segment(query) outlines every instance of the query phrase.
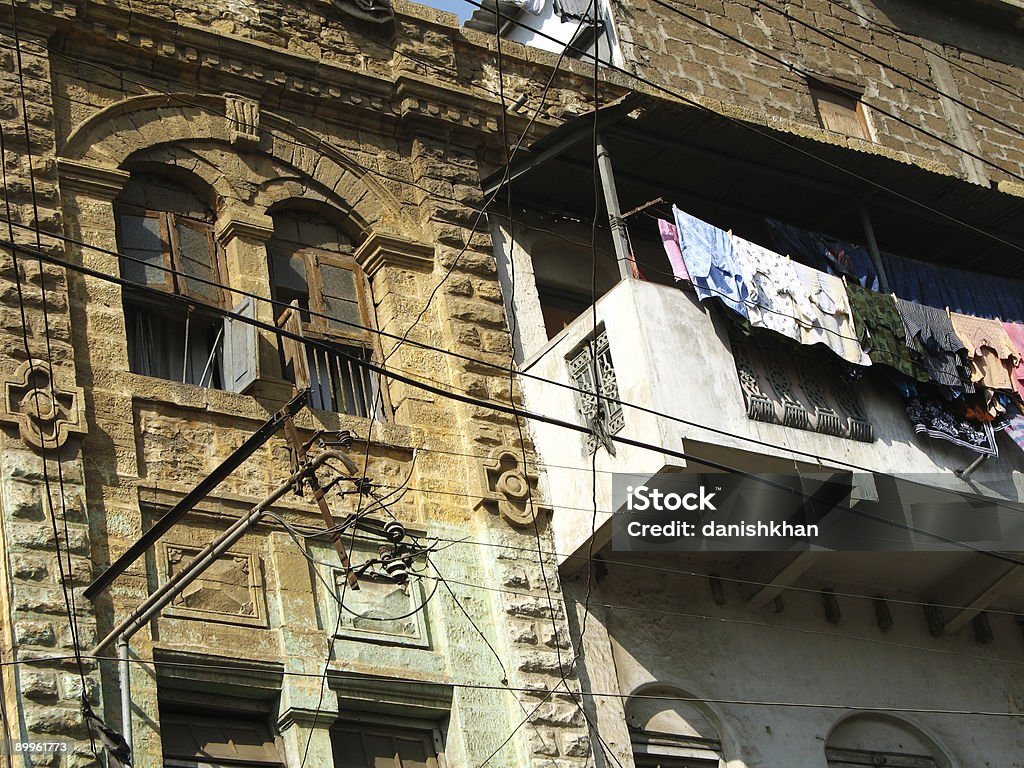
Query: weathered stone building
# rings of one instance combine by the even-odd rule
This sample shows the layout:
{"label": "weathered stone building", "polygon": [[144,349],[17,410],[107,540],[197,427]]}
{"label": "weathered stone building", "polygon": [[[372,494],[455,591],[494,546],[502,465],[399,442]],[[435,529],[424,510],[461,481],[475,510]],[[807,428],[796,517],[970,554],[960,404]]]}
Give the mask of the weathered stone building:
{"label": "weathered stone building", "polygon": [[[0,582],[5,736],[9,742],[58,742],[66,754],[13,753],[15,765],[95,764],[82,715],[82,699],[113,729],[132,736],[136,765],[467,765],[586,765],[592,753],[576,682],[552,550],[529,439],[509,412],[511,347],[482,207],[478,168],[505,161],[500,129],[523,133],[528,118],[503,109],[497,80],[536,99],[556,57],[517,47],[498,63],[492,38],[458,29],[452,16],[400,1],[390,22],[356,18],[348,5],[283,1],[268,3],[19,2],[0,12],[5,228],[1,270],[3,308],[2,559]],[[92,600],[83,590],[291,398],[306,363],[311,403],[294,418],[302,442],[319,429],[352,432],[351,456],[385,502],[375,502],[343,482],[326,496],[338,521],[375,505],[434,548],[407,556],[416,573],[403,587],[377,566],[360,573],[356,591],[332,546],[306,484],[304,498],[289,494],[154,619],[128,638],[131,724],[120,717],[125,680],[111,644],[90,657],[92,646],[295,470],[283,432],[276,433]],[[586,79],[569,71],[555,85],[535,132],[585,109]],[[321,342],[304,357],[274,327],[293,300],[292,331]],[[378,557],[380,538],[348,536],[342,537],[356,567]],[[361,366],[367,359],[435,390],[396,380]]]}
{"label": "weathered stone building", "polygon": [[[836,351],[782,338],[788,320],[799,337],[799,314],[740,327],[725,302],[699,301],[715,288],[738,306],[727,279],[695,292],[663,247],[656,218],[672,223],[672,205],[712,226],[724,242],[773,251],[780,270],[749,290],[796,297],[796,285],[778,277],[807,255],[777,233],[802,231],[834,254],[861,254],[869,272],[857,273],[839,260],[832,279],[875,277],[880,295],[992,320],[1024,322],[1021,219],[1024,212],[1024,19],[1018,2],[625,0],[601,5],[602,56],[635,76],[641,96],[603,105],[599,121],[585,115],[532,145],[533,157],[483,181],[485,192],[507,188],[523,209],[493,221],[499,267],[528,409],[584,426],[590,435],[536,422],[533,431],[551,493],[555,542],[574,625],[573,638],[584,646],[581,683],[605,748],[596,759],[624,766],[1022,766],[1022,542],[985,528],[991,512],[1011,531],[1024,499],[1024,453],[1007,432],[985,438],[987,457],[923,427],[878,362],[850,380]],[[631,540],[624,531],[625,485],[690,482],[727,488],[735,472],[806,478],[822,471],[841,483],[859,541],[839,546],[791,541],[779,550],[731,541],[686,547],[684,538]],[[553,50],[580,34],[582,14],[557,16],[564,4],[508,35]],[[610,227],[592,231],[596,197],[616,203]],[[613,168],[603,191],[594,188],[595,155]],[[925,552],[939,530],[954,531],[944,552]],[[863,521],[896,510],[898,519],[879,531]]]}

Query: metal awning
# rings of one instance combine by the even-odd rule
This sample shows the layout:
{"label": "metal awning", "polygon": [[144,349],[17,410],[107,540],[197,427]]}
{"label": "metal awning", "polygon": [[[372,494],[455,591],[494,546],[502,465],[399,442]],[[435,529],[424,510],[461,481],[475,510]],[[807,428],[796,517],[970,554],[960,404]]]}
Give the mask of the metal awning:
{"label": "metal awning", "polygon": [[[628,211],[659,197],[719,226],[754,240],[764,240],[765,216],[855,242],[865,243],[858,205],[867,204],[880,250],[941,264],[1024,279],[1024,199],[910,163],[894,152],[835,136],[835,142],[731,118],[703,108],[635,95],[600,110],[599,119],[602,138],[613,160],[621,210]],[[593,112],[572,119],[521,152],[509,175],[517,204],[589,220],[593,210]],[[484,181],[485,189],[503,186],[501,172]]]}

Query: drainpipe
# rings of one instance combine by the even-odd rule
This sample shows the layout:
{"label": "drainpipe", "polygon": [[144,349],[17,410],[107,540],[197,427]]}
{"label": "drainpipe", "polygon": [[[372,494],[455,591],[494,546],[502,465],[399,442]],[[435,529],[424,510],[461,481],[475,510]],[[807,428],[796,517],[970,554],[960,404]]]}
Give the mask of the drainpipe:
{"label": "drainpipe", "polygon": [[134,755],[132,729],[131,696],[131,684],[128,637],[121,633],[116,640],[116,645],[118,658],[122,728],[121,734],[127,744],[130,754]]}

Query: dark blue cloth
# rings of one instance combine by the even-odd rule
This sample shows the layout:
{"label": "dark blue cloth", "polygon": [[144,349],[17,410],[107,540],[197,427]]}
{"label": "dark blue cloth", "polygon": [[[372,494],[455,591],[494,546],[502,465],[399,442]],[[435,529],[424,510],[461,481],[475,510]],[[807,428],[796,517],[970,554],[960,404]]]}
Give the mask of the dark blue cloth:
{"label": "dark blue cloth", "polygon": [[969,271],[952,267],[939,266],[909,258],[881,252],[881,259],[892,290],[898,296],[921,304],[942,307],[965,314],[1011,322],[1024,322],[1024,281]]}
{"label": "dark blue cloth", "polygon": [[869,253],[865,248],[802,229],[768,218],[767,222],[771,231],[776,248],[780,253],[789,255],[797,261],[826,273],[847,278],[868,289],[878,291],[879,280]]}

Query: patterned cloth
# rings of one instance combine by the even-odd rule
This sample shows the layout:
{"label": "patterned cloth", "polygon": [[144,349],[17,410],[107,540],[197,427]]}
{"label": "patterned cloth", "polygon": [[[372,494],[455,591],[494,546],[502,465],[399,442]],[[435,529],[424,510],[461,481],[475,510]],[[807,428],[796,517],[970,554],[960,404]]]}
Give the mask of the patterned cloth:
{"label": "patterned cloth", "polygon": [[1000,321],[985,319],[953,312],[950,317],[957,335],[965,345],[971,358],[972,379],[992,389],[1013,390],[1014,384],[1011,374],[1021,365],[1021,357]]}
{"label": "patterned cloth", "polygon": [[924,352],[923,363],[933,381],[958,391],[973,393],[975,389],[972,379],[965,346],[957,336],[947,313],[943,310],[898,298],[894,301],[904,324],[906,345],[914,351],[919,343]]}
{"label": "patterned cloth", "polygon": [[[1003,322],[1003,327],[1019,355],[1024,358],[1024,324]],[[1015,370],[1012,374],[1012,378],[1017,391],[1024,398],[1024,364]]]}
{"label": "patterned cloth", "polygon": [[1005,433],[1009,436],[1020,449],[1024,452],[1024,415],[1018,414],[1010,418],[1004,429]]}
{"label": "patterned cloth", "polygon": [[929,380],[928,373],[923,364],[924,350],[915,338],[913,347],[907,347],[904,324],[891,295],[874,292],[854,284],[848,284],[846,288],[853,313],[854,323],[859,333],[858,340],[869,355],[873,363],[886,365],[915,380],[924,382]]}
{"label": "patterned cloth", "polygon": [[658,223],[659,231],[665,252],[670,264],[676,281],[691,282],[680,248],[678,230],[673,223],[660,219]]}
{"label": "patterned cloth", "polygon": [[841,279],[796,262],[792,264],[802,287],[798,296],[798,317],[800,328],[800,339],[803,344],[823,344],[845,360],[858,365],[871,365],[871,360],[861,347],[853,320],[852,312],[845,287]]}
{"label": "patterned cloth", "polygon": [[733,235],[732,240],[734,251],[749,290],[747,308],[750,325],[769,329],[799,342],[801,338],[797,317],[798,295],[802,288],[792,261],[768,249]]}
{"label": "patterned cloth", "polygon": [[906,412],[917,433],[922,433],[934,438],[948,441],[984,455],[996,456],[998,454],[992,422],[982,424],[968,420],[951,412],[945,402],[939,399],[925,395],[920,395],[906,400]]}
{"label": "patterned cloth", "polygon": [[678,232],[680,249],[689,275],[699,299],[718,298],[742,317],[747,318],[748,289],[733,250],[732,244],[728,233],[672,206]]}

